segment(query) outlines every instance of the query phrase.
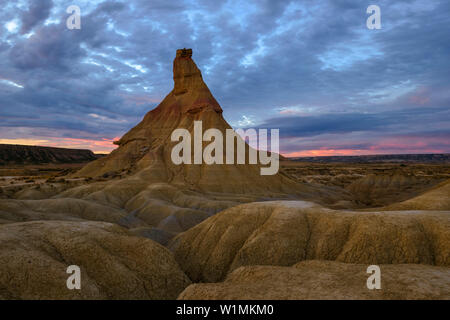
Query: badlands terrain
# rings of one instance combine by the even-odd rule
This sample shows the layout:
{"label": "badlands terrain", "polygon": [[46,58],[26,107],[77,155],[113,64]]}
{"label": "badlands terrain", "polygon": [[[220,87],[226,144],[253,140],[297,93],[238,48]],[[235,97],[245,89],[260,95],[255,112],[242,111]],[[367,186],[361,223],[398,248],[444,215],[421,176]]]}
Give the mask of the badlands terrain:
{"label": "badlands terrain", "polygon": [[[215,128],[222,132],[231,128],[222,115],[222,109],[209,90],[192,58],[192,50],[178,50],[173,66],[174,88],[156,108],[147,113],[142,121],[116,142],[118,148],[108,155],[88,163],[11,164],[0,166],[0,299],[450,299],[450,164],[446,161],[315,162],[282,160],[278,175],[260,176],[260,165],[174,164],[170,156],[173,145],[169,135],[179,127],[192,132],[194,121],[202,121],[204,129]],[[68,290],[66,268],[74,264],[81,268],[81,290]],[[381,272],[381,289],[369,290],[366,285],[368,265],[379,265]]]}

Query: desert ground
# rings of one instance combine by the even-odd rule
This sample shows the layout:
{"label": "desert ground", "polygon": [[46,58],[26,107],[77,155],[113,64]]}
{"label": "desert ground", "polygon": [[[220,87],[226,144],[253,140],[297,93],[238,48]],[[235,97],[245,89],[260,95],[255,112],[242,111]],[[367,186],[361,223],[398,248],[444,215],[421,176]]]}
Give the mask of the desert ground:
{"label": "desert ground", "polygon": [[[174,88],[158,106],[147,114],[142,121],[116,142],[118,148],[108,155],[86,164],[4,165],[0,168],[0,299],[450,299],[450,163],[381,162],[377,163],[320,163],[283,160],[277,175],[261,176],[259,165],[173,164],[170,156],[174,143],[169,137],[175,128],[185,128],[192,132],[194,121],[202,121],[204,128],[216,128],[221,132],[231,128],[222,115],[222,110],[204,82],[189,50],[178,50],[174,63]],[[366,285],[369,265],[378,265],[381,271],[381,288],[371,290]],[[69,290],[66,284],[70,264],[81,268],[81,289]]]}
{"label": "desert ground", "polygon": [[[0,235],[1,283],[0,298],[5,299],[338,299],[450,299],[449,240],[449,190],[450,164],[348,163],[319,164],[294,161],[282,161],[280,172],[298,182],[333,191],[322,205],[297,200],[235,199],[225,203],[215,199],[201,204],[194,200],[203,198],[201,194],[181,195],[168,186],[156,185],[150,188],[148,198],[154,205],[133,211],[119,206],[112,206],[105,201],[90,200],[79,191],[125,182],[127,175],[104,175],[93,178],[67,178],[68,174],[76,172],[86,163],[4,166],[0,168]],[[73,264],[80,265],[86,276],[82,278],[82,291],[72,291],[65,287],[66,267]],[[368,275],[365,270],[369,264],[380,264],[384,288],[380,290],[368,290],[365,285]],[[437,191],[441,206],[434,201],[426,205]],[[78,193],[78,199],[65,196]]]}
{"label": "desert ground", "polygon": [[[393,162],[361,163],[356,160],[352,163],[339,162],[321,163],[286,160],[280,161],[280,173],[298,182],[326,188],[331,187],[339,196],[334,203],[328,203],[328,207],[353,209],[376,208],[395,204],[418,196],[428,191],[450,179],[450,163],[401,163]],[[76,178],[68,177],[84,167],[88,162],[80,163],[20,164],[0,166],[0,197],[4,199],[29,199],[46,198],[45,188],[52,188],[57,192],[76,186],[97,182],[121,180],[126,174],[109,173],[93,178]]]}

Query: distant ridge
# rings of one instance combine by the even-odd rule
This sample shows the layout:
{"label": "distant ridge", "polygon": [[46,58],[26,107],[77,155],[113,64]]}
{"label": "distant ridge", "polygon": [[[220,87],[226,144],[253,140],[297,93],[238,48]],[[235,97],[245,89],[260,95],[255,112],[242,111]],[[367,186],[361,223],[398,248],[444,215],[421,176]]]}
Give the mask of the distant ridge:
{"label": "distant ridge", "polygon": [[435,163],[450,162],[450,153],[442,153],[440,154],[396,154],[374,155],[346,156],[327,156],[305,157],[293,157],[287,158],[288,160],[308,162],[328,163],[329,162],[357,163],[365,163],[388,162],[396,162],[419,163]]}
{"label": "distant ridge", "polygon": [[96,160],[98,157],[91,150],[83,149],[72,149],[51,147],[37,146],[20,145],[0,144],[0,165],[29,164],[67,163],[81,163]]}

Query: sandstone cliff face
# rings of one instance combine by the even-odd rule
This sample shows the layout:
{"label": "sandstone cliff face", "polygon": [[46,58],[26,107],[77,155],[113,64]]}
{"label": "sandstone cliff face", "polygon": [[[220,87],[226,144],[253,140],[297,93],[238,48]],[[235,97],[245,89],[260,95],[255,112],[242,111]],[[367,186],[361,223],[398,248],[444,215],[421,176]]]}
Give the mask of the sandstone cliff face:
{"label": "sandstone cliff face", "polygon": [[25,164],[35,164],[58,163],[81,163],[95,160],[98,158],[89,150],[71,149],[35,146],[13,145],[0,144],[0,165]]}
{"label": "sandstone cliff face", "polygon": [[[16,223],[0,226],[0,299],[174,299],[191,282],[181,270],[167,249],[150,240],[133,236],[121,227],[103,222],[79,222],[41,221],[39,222]],[[66,281],[69,276],[66,272],[69,265],[78,265],[81,269],[81,290],[69,290],[66,285]]]}
{"label": "sandstone cliff face", "polygon": [[183,300],[197,300],[222,299],[226,300],[243,299],[247,300],[258,299],[293,299],[297,300],[304,299],[421,299],[448,299],[450,295],[450,269],[432,266],[412,264],[386,265],[380,265],[382,277],[381,290],[367,290],[366,283],[368,276],[366,272],[367,265],[341,263],[332,261],[323,261],[314,260],[300,262],[290,267],[266,266],[257,266],[241,267],[232,272],[223,283],[192,284],[181,293],[178,299]]}
{"label": "sandstone cliff face", "polygon": [[[192,51],[186,50],[178,50],[173,66],[174,88],[155,109],[147,113],[142,121],[122,137],[117,143],[119,147],[106,157],[89,164],[75,175],[80,176],[88,176],[95,177],[111,171],[122,171],[127,170],[132,173],[134,181],[140,180],[149,183],[167,183],[204,192],[238,193],[257,193],[264,196],[283,196],[297,194],[311,195],[323,192],[296,182],[280,174],[270,176],[260,176],[260,165],[239,164],[231,165],[214,164],[210,165],[203,164],[175,165],[171,159],[171,150],[178,142],[171,142],[171,135],[174,130],[180,128],[187,129],[194,136],[194,121],[201,121],[203,131],[212,128],[219,129],[225,138],[226,129],[232,129],[222,116],[222,109],[204,82],[200,71],[191,57]],[[250,148],[246,143],[246,153]],[[204,141],[203,146],[210,144]]]}
{"label": "sandstone cliff face", "polygon": [[409,211],[389,212],[359,212],[330,210],[311,203],[299,201],[273,201],[275,202],[252,203],[230,208],[208,219],[191,229],[177,236],[169,245],[180,265],[194,282],[214,282],[223,280],[228,273],[242,266],[255,265],[266,265],[289,266],[300,261],[315,259],[364,264],[398,264],[407,263],[450,266],[450,212]]}
{"label": "sandstone cliff face", "polygon": [[[147,113],[142,121],[122,137],[117,143],[120,146],[109,155],[87,165],[73,176],[82,176],[97,177],[109,172],[128,172],[121,180],[94,183],[73,188],[59,194],[54,198],[74,198],[98,203],[103,205],[125,210],[129,214],[119,222],[129,228],[156,228],[165,233],[175,234],[187,230],[213,214],[237,204],[271,198],[286,198],[299,197],[323,203],[334,202],[342,195],[331,187],[319,188],[296,182],[284,175],[262,176],[260,172],[260,165],[241,164],[227,165],[187,164],[175,165],[170,158],[172,149],[178,142],[171,142],[171,134],[176,129],[182,128],[187,130],[194,136],[194,121],[202,121],[203,132],[210,128],[218,129],[225,135],[225,131],[231,128],[222,115],[222,109],[204,82],[200,71],[191,57],[192,51],[179,49],[173,63],[174,88],[155,109]],[[247,154],[250,147],[246,144]]]}

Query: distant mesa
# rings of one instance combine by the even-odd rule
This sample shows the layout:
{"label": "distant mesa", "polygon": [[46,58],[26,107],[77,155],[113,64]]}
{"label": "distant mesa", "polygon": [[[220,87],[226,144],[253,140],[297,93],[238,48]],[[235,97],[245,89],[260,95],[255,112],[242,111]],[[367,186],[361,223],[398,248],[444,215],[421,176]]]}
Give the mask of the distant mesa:
{"label": "distant mesa", "polygon": [[20,145],[0,144],[0,165],[29,164],[42,164],[65,163],[80,163],[92,161],[98,158],[92,151],[83,149],[73,149],[49,147]]}

